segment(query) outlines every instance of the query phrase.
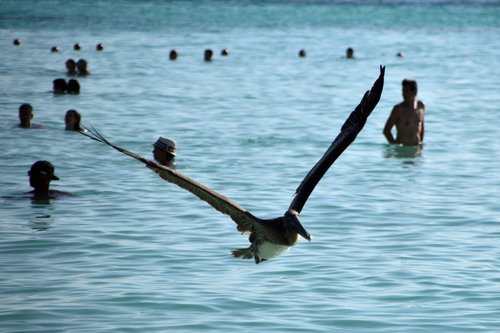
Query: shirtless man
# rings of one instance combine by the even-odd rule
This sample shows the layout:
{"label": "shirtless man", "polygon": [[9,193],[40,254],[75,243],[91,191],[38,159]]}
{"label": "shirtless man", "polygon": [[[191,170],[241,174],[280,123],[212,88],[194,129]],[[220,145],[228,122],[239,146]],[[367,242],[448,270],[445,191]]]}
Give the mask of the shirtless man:
{"label": "shirtless man", "polygon": [[[417,93],[417,81],[405,79],[402,82],[402,88],[403,102],[395,105],[385,125],[383,133],[390,144],[400,144],[406,146],[414,146],[422,144],[424,137],[424,121],[425,105],[416,99]],[[394,125],[395,127],[396,125],[397,135],[395,139],[391,131]]]}

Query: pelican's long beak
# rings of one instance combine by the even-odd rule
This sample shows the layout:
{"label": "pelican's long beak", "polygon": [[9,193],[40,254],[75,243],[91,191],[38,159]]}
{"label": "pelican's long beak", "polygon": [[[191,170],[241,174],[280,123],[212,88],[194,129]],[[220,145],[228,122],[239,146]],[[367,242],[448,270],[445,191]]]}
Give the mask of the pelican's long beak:
{"label": "pelican's long beak", "polygon": [[309,241],[311,241],[312,237],[305,229],[300,222],[298,218],[298,214],[297,212],[292,210],[288,210],[285,214],[285,220],[291,229],[301,236]]}

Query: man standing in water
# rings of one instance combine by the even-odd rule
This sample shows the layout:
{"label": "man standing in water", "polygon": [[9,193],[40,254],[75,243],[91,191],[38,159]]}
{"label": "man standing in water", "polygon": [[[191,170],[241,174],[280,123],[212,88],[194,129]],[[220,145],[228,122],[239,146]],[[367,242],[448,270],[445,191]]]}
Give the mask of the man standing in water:
{"label": "man standing in water", "polygon": [[33,164],[28,172],[30,186],[34,188],[34,190],[26,194],[32,194],[35,199],[44,199],[55,198],[62,195],[69,195],[70,193],[57,190],[50,190],[50,182],[54,180],[60,180],[54,173],[54,166],[49,161],[41,160]]}
{"label": "man standing in water", "polygon": [[[402,90],[403,102],[395,105],[385,125],[383,133],[390,144],[400,144],[406,146],[415,146],[423,143],[424,135],[424,121],[425,105],[416,99],[417,93],[417,82],[413,80],[405,79],[402,82]],[[396,138],[393,137],[392,130],[393,126],[396,126],[397,134]]]}

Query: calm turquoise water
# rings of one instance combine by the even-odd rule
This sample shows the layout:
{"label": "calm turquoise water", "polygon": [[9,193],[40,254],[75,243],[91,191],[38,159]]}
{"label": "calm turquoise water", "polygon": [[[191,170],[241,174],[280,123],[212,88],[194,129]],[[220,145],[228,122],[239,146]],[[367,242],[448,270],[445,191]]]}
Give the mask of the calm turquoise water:
{"label": "calm turquoise water", "polygon": [[[498,126],[500,57],[500,5],[492,1],[469,3],[418,2],[236,1],[42,1],[1,1],[0,7],[0,332],[500,332],[500,231]],[[230,250],[247,244],[246,236],[238,235],[233,222],[193,196],[159,178],[137,162],[76,133],[64,132],[64,112],[73,107],[113,142],[150,158],[153,143],[159,135],[175,138],[179,146],[176,169],[237,201],[257,216],[268,218],[283,214],[298,184],[336,135],[345,118],[377,77],[379,64],[387,65],[385,89],[381,101],[355,143],[343,154],[314,191],[300,217],[314,241],[300,243],[283,256],[259,265],[230,257]],[[407,76],[419,82],[419,96],[427,105],[425,146],[421,154],[387,145],[381,131],[393,105],[401,100],[400,81]],[[72,192],[73,196],[45,203],[33,202],[23,194],[30,190],[26,171],[36,159],[52,160],[60,179],[52,188]],[[65,76],[64,61],[69,58],[87,58],[92,75],[82,79],[80,96],[53,96],[52,79]],[[18,105],[27,102],[35,107],[35,122],[46,126],[41,130],[16,129]],[[201,61],[204,48],[216,51],[212,64]],[[349,45],[356,49],[356,61],[341,58]],[[174,47],[181,54],[176,62],[168,61],[168,52]],[[232,50],[229,58],[218,55],[222,47]],[[302,47],[308,52],[306,59],[296,57]],[[18,48],[11,45],[14,37],[24,41]],[[106,46],[103,52],[94,51],[100,41]],[[78,41],[83,47],[78,53],[71,48]],[[49,53],[54,44],[60,47],[60,53]]]}

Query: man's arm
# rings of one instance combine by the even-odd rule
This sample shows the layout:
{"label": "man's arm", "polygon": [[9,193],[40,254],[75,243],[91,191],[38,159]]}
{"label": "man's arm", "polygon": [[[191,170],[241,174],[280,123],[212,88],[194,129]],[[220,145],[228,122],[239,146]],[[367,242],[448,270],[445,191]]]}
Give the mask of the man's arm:
{"label": "man's arm", "polygon": [[424,118],[425,114],[425,105],[421,102],[419,102],[420,106],[422,110],[422,112],[421,119],[422,123],[420,135],[420,143],[423,143],[424,140],[425,126]]}
{"label": "man's arm", "polygon": [[398,111],[397,106],[395,106],[392,111],[386,123],[384,128],[383,133],[386,138],[388,142],[392,144],[397,143],[393,136],[392,132],[391,131],[397,120],[398,116]]}

